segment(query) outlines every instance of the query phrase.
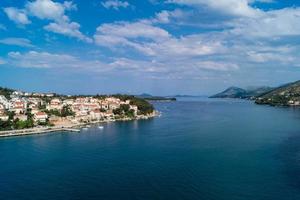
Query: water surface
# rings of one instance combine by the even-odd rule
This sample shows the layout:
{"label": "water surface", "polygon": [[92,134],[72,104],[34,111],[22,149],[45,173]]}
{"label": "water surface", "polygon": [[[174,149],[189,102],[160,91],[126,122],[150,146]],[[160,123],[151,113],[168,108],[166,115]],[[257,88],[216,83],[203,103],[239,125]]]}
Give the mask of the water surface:
{"label": "water surface", "polygon": [[231,100],[213,100],[204,98],[194,99],[183,98],[177,102],[155,103],[156,108],[163,113],[161,117],[150,120],[104,124],[103,131],[94,126],[88,130],[77,133],[60,133],[0,139],[0,199],[176,199],[241,200],[280,200],[285,199],[289,200],[300,199],[300,110],[289,108],[277,108],[265,106],[258,106],[249,101]]}

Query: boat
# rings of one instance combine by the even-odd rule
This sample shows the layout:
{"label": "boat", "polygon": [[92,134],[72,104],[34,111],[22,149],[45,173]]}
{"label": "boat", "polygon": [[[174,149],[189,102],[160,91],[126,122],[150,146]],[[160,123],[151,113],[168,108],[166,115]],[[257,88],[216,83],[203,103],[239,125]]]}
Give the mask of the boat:
{"label": "boat", "polygon": [[89,130],[87,129],[89,128],[86,127],[82,128],[82,130]]}
{"label": "boat", "polygon": [[104,129],[104,127],[102,126],[97,127],[100,129]]}

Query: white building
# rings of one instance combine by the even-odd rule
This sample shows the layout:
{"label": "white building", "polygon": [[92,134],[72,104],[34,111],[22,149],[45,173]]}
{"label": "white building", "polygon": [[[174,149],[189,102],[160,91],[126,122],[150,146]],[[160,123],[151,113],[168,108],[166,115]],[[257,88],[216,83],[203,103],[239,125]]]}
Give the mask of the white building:
{"label": "white building", "polygon": [[104,115],[99,109],[95,109],[97,110],[94,110],[90,112],[90,116],[92,120],[99,120],[103,118],[104,116]]}
{"label": "white building", "polygon": [[62,109],[63,105],[62,106],[62,101],[60,99],[56,98],[51,100],[49,105],[47,107],[48,110],[52,110],[57,109],[58,110]]}
{"label": "white building", "polygon": [[7,121],[9,118],[9,116],[5,115],[0,115],[0,120],[5,121]]}
{"label": "white building", "polygon": [[34,114],[34,121],[39,122],[46,122],[48,118],[48,115],[44,112],[38,112]]}
{"label": "white building", "polygon": [[1,95],[0,96],[0,103],[6,108],[4,109],[9,109],[10,107],[10,103],[5,96]]}

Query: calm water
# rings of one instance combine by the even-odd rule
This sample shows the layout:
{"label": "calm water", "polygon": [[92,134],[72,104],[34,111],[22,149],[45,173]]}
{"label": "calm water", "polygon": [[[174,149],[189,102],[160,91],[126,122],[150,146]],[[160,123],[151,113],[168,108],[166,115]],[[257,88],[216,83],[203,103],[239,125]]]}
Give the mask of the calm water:
{"label": "calm water", "polygon": [[147,121],[112,123],[104,125],[104,131],[95,127],[80,133],[54,134],[0,139],[0,199],[163,199],[254,200],[279,200],[300,199],[300,110],[288,108],[274,108],[266,106],[258,106],[246,101],[230,100],[181,99],[181,101],[168,103],[156,103],[156,108],[163,113],[162,117]]}

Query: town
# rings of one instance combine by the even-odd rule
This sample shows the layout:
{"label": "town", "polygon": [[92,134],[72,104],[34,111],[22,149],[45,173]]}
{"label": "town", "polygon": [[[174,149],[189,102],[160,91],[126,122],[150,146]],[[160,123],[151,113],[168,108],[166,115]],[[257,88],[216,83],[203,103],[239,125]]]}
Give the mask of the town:
{"label": "town", "polygon": [[0,129],[1,131],[24,129],[36,127],[69,127],[84,123],[102,122],[106,121],[127,120],[147,118],[155,116],[155,111],[152,104],[143,99],[127,95],[107,95],[85,96],[71,96],[59,95],[52,93],[29,93],[18,91],[12,91],[5,95],[0,95]]}

